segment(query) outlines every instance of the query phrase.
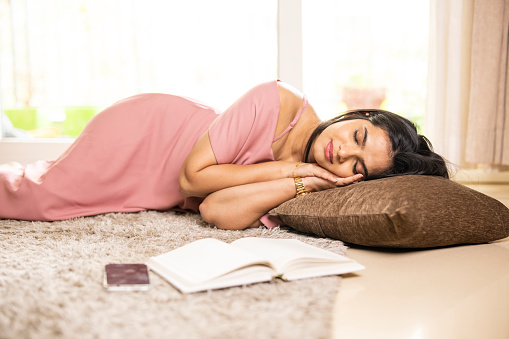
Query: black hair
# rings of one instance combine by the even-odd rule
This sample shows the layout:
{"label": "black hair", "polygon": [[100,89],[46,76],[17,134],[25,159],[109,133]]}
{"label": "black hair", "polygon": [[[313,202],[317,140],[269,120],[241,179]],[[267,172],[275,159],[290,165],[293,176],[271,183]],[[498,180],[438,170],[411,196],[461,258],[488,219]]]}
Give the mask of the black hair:
{"label": "black hair", "polygon": [[382,129],[388,133],[392,148],[392,164],[385,172],[369,176],[366,180],[384,177],[389,177],[403,175],[427,175],[438,176],[449,178],[449,173],[445,159],[433,151],[432,143],[424,136],[418,133],[416,126],[413,122],[399,115],[388,111],[376,109],[362,109],[347,112],[331,119],[323,122],[313,131],[307,143],[304,154],[304,161],[307,163],[311,147],[314,141],[326,128],[335,123],[348,120],[361,119],[370,121],[373,125]]}

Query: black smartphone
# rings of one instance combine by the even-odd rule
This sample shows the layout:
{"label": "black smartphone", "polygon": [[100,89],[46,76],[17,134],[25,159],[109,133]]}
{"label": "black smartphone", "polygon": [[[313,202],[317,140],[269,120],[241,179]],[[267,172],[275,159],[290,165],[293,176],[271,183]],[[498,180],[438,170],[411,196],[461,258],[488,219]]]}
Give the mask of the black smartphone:
{"label": "black smartphone", "polygon": [[110,291],[144,291],[149,290],[151,286],[150,284],[147,266],[144,264],[106,264],[104,272],[104,282],[103,284],[106,289]]}

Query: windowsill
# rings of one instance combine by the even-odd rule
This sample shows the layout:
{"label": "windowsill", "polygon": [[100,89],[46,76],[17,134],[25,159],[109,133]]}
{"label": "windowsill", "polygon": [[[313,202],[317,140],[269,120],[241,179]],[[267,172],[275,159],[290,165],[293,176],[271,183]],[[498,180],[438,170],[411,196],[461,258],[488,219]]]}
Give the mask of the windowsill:
{"label": "windowsill", "polygon": [[46,139],[40,138],[34,139],[26,138],[5,138],[0,140],[0,164],[15,161],[24,165],[39,160],[53,160],[59,157],[72,143],[75,139],[70,138]]}
{"label": "windowsill", "polygon": [[12,137],[14,138],[2,138],[0,139],[0,143],[24,144],[38,142],[36,143],[56,144],[60,144],[65,143],[70,144],[76,139],[72,138],[16,138]]}

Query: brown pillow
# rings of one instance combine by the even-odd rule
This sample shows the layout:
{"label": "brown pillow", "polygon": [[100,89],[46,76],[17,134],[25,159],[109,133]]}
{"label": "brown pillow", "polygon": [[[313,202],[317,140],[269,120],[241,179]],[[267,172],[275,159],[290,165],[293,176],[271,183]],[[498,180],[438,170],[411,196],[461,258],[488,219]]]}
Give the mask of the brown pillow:
{"label": "brown pillow", "polygon": [[497,200],[453,181],[439,177],[412,175],[395,177],[363,182],[344,187],[309,194],[288,201],[270,211],[270,215],[277,217],[289,226],[299,231],[341,240],[347,243],[368,246],[398,248],[425,248],[464,244],[472,244],[488,242],[509,236],[509,209]]}

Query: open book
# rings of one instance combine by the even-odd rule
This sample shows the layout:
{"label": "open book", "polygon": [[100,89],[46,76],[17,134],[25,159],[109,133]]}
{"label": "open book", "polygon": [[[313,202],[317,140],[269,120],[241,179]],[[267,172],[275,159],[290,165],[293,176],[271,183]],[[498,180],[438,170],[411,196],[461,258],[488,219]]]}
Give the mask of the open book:
{"label": "open book", "polygon": [[183,293],[188,293],[268,281],[276,277],[286,280],[291,280],[321,276],[342,274],[364,269],[364,267],[355,261],[346,257],[302,242],[294,239],[274,239],[249,237],[237,240],[229,244],[216,239],[208,238],[196,241],[164,254],[150,258],[147,264],[150,269],[167,280]]}

